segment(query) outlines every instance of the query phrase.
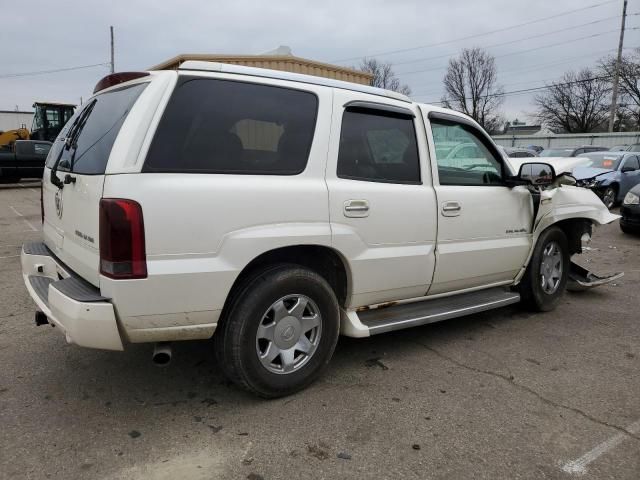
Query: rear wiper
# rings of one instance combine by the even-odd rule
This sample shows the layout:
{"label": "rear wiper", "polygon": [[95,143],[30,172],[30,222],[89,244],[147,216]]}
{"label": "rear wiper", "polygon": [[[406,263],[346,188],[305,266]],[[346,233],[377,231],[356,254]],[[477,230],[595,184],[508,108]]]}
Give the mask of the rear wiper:
{"label": "rear wiper", "polygon": [[[81,130],[84,125],[89,114],[95,105],[96,101],[94,100],[91,104],[86,107],[76,119],[70,128],[67,136],[64,140],[65,144],[61,150],[52,168],[50,178],[51,183],[60,189],[64,188],[64,184],[57,176],[57,170],[62,156],[65,150],[77,147],[76,143]],[[70,163],[70,170],[72,167],[71,161]]]}

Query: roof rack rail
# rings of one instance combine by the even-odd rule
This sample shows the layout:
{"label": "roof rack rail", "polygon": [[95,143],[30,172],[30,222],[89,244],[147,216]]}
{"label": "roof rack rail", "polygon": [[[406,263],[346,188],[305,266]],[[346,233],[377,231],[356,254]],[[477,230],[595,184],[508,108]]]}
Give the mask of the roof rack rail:
{"label": "roof rack rail", "polygon": [[267,78],[278,79],[337,88],[380,96],[411,103],[411,99],[405,95],[397,92],[359,84],[310,75],[267,69],[215,62],[189,60],[182,63],[178,69],[182,71],[205,71],[245,75]]}

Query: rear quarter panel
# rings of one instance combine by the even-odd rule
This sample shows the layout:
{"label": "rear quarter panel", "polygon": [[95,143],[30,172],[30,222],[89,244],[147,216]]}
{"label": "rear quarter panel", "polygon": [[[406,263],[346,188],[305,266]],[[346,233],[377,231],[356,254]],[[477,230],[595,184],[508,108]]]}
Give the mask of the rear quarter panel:
{"label": "rear quarter panel", "polygon": [[[144,214],[148,278],[141,280],[112,280],[101,276],[102,294],[112,298],[121,321],[135,342],[137,329],[175,327],[188,324],[215,323],[233,283],[242,269],[252,260],[264,252],[283,246],[304,244],[331,245],[327,191],[324,176],[331,117],[331,89],[305,85],[303,89],[315,92],[318,97],[318,111],[315,133],[306,169],[296,176],[158,173],[111,174],[105,177],[103,197],[128,198],[139,202]],[[138,172],[143,162],[137,160]]]}

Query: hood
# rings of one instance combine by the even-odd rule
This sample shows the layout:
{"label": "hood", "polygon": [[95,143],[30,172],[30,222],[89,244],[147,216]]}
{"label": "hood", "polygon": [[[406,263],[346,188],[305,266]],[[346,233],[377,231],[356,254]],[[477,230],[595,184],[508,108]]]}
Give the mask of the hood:
{"label": "hood", "polygon": [[519,171],[520,166],[524,163],[545,163],[551,165],[554,169],[557,176],[563,173],[567,173],[571,174],[577,167],[589,164],[590,160],[584,157],[528,157],[526,158],[507,158],[515,174]]}
{"label": "hood", "polygon": [[581,180],[588,179],[605,174],[614,172],[610,169],[590,167],[576,167],[573,171],[573,175],[576,180]]}

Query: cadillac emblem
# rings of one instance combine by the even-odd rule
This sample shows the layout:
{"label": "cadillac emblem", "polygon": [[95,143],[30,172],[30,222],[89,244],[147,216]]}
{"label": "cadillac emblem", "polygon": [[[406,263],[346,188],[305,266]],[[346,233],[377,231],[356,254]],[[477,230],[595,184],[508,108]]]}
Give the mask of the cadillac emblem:
{"label": "cadillac emblem", "polygon": [[55,206],[57,215],[61,220],[63,213],[63,205],[62,190],[59,189],[55,194]]}

